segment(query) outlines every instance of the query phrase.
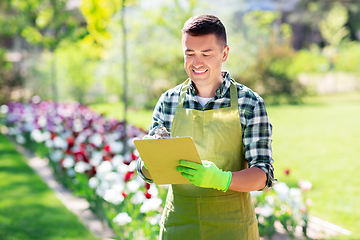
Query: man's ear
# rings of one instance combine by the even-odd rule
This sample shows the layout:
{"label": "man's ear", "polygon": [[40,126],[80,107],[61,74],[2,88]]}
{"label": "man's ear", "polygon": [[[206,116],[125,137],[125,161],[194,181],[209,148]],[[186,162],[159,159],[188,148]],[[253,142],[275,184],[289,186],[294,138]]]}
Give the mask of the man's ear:
{"label": "man's ear", "polygon": [[226,62],[227,59],[229,54],[229,47],[230,46],[226,45],[223,50],[223,54],[222,61],[223,63]]}

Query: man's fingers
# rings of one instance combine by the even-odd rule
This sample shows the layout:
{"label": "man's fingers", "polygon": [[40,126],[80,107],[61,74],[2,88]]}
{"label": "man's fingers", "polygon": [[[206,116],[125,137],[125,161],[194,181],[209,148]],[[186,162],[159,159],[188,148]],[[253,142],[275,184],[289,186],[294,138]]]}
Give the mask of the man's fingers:
{"label": "man's fingers", "polygon": [[194,176],[196,174],[196,170],[190,168],[179,166],[175,169],[179,172],[184,173],[185,173],[185,174]]}
{"label": "man's fingers", "polygon": [[183,172],[181,172],[181,175],[186,178],[191,182],[195,181],[194,180],[194,176],[192,175],[187,174]]}
{"label": "man's fingers", "polygon": [[182,160],[180,160],[179,163],[179,165],[184,167],[191,168],[196,170],[200,168],[203,165],[201,164],[195,163],[190,161]]}

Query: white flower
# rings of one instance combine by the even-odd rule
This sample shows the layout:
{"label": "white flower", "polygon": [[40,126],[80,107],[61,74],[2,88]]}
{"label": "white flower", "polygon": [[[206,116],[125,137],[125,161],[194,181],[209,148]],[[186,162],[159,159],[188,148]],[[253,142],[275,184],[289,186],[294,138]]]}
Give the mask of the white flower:
{"label": "white flower", "polygon": [[43,135],[43,140],[50,140],[51,138],[51,133],[48,131],[44,131],[42,135]]}
{"label": "white flower", "polygon": [[103,153],[101,152],[95,152],[97,151],[93,152],[91,157],[90,162],[91,165],[96,167],[100,165],[100,164],[103,160]]}
{"label": "white flower", "polygon": [[115,142],[111,142],[109,145],[110,147],[110,151],[113,153],[117,154],[121,152],[121,150],[122,152],[124,147],[122,142],[118,142],[114,141]]}
{"label": "white flower", "polygon": [[56,125],[55,128],[55,132],[59,133],[63,132],[64,129],[62,125]]}
{"label": "white flower", "polygon": [[131,202],[134,204],[139,204],[145,201],[146,198],[143,192],[141,191],[137,191],[131,198]]}
{"label": "white flower", "polygon": [[268,202],[268,204],[273,205],[275,201],[274,197],[270,195],[269,195],[265,197],[266,202]]}
{"label": "white flower", "polygon": [[139,212],[146,213],[152,210],[158,210],[162,202],[163,201],[159,198],[149,198],[151,199],[146,199],[142,205]]}
{"label": "white flower", "polygon": [[58,162],[62,159],[63,155],[62,151],[60,150],[54,150],[56,151],[52,151],[50,154],[50,159],[54,162]]}
{"label": "white flower", "polygon": [[120,192],[122,193],[124,191],[125,187],[125,183],[123,182],[121,183],[117,183],[112,186],[112,189],[116,191],[116,192]]}
{"label": "white flower", "polygon": [[45,146],[48,148],[53,148],[53,141],[51,139],[47,139],[45,142]]}
{"label": "white flower", "polygon": [[39,96],[36,95],[31,98],[33,99],[31,99],[34,104],[36,104],[40,103],[41,99]]}
{"label": "white flower", "polygon": [[101,181],[101,182],[97,189],[96,188],[96,193],[98,196],[102,197],[104,196],[106,191],[110,188],[110,184],[106,181]]}
{"label": "white flower", "polygon": [[30,132],[34,129],[33,118],[34,117],[29,117],[25,122],[23,126],[23,130],[26,132]]}
{"label": "white flower", "polygon": [[75,132],[79,132],[83,131],[83,127],[82,123],[80,119],[75,119],[73,122],[73,129]]}
{"label": "white flower", "polygon": [[123,164],[125,163],[120,163],[117,168],[117,170],[119,173],[126,174],[128,171],[129,173],[129,165]]}
{"label": "white flower", "polygon": [[277,193],[280,200],[283,201],[287,198],[289,192],[289,188],[286,184],[286,183],[283,182],[280,182],[276,183],[273,187],[274,191]]}
{"label": "white flower", "polygon": [[84,173],[86,171],[90,170],[92,168],[91,165],[85,162],[81,161],[80,161],[76,163],[75,166],[75,171],[79,173]]}
{"label": "white flower", "polygon": [[43,128],[44,127],[47,125],[47,118],[44,116],[40,116],[37,121],[38,125]]}
{"label": "white flower", "polygon": [[130,172],[134,172],[136,170],[137,166],[137,161],[132,161],[131,163],[130,161],[129,167],[130,168],[128,168]]}
{"label": "white flower", "polygon": [[21,135],[20,134],[16,135],[16,142],[20,144],[22,144],[26,143],[26,139]]}
{"label": "white flower", "polygon": [[141,185],[137,179],[135,179],[127,183],[127,188],[129,191],[130,192],[134,193],[139,189]]}
{"label": "white flower", "polygon": [[291,188],[289,192],[289,198],[290,196],[289,203],[293,208],[298,209],[299,209],[302,204],[302,193],[301,189],[297,188]]}
{"label": "white flower", "polygon": [[56,136],[53,140],[53,144],[55,148],[60,148],[65,150],[68,146],[67,142],[65,140],[58,136]]}
{"label": "white flower", "polygon": [[90,188],[94,189],[98,187],[99,185],[99,179],[95,177],[93,177],[89,179],[88,184]]}
{"label": "white flower", "polygon": [[89,138],[89,142],[93,144],[98,147],[100,147],[100,146],[102,143],[102,135],[99,133],[95,133],[90,137]]}
{"label": "white flower", "polygon": [[11,135],[16,135],[16,131],[17,133],[16,128],[10,127],[9,127],[8,128],[8,134]]}
{"label": "white flower", "polygon": [[268,204],[267,203],[261,208],[260,213],[260,215],[264,217],[268,217],[272,215],[274,212],[273,208]]}
{"label": "white flower", "polygon": [[106,173],[112,172],[113,168],[112,164],[110,163],[112,162],[106,161],[102,161],[100,165],[97,168],[97,173],[104,175],[104,178]]}
{"label": "white flower", "polygon": [[6,114],[8,112],[9,108],[7,105],[1,105],[0,110],[1,113]]}
{"label": "white flower", "polygon": [[121,179],[122,177],[122,175],[116,172],[109,172],[104,176],[104,180],[105,180],[111,183],[117,183],[122,182],[123,179]]}
{"label": "white flower", "polygon": [[161,214],[158,214],[154,216],[149,219],[150,224],[152,225],[156,225],[160,223],[161,218]]}
{"label": "white flower", "polygon": [[81,133],[77,136],[75,140],[76,144],[78,144],[83,143],[86,139],[87,137],[86,133],[83,132]]}
{"label": "white flower", "polygon": [[120,213],[112,220],[116,223],[121,226],[123,226],[132,221],[132,218],[127,214],[129,213],[123,212],[121,213]]}
{"label": "white flower", "polygon": [[155,183],[151,183],[153,184],[150,184],[150,189],[149,187],[148,193],[151,194],[152,197],[157,197],[159,193],[157,187]]}
{"label": "white flower", "polygon": [[33,131],[32,129],[31,135],[30,133],[31,138],[37,142],[38,143],[43,142],[44,140],[42,132],[38,129],[34,129]]}
{"label": "white flower", "polygon": [[62,163],[62,164],[64,168],[70,168],[74,166],[75,165],[75,161],[73,157],[68,156],[66,157],[65,157]]}
{"label": "white flower", "polygon": [[124,199],[124,197],[121,192],[118,192],[113,189],[110,189],[106,190],[103,198],[108,202],[112,203],[116,205],[122,203]]}
{"label": "white flower", "polygon": [[111,160],[111,162],[115,168],[117,168],[121,165],[124,165],[123,160],[124,162],[124,158],[120,155],[115,155]]}

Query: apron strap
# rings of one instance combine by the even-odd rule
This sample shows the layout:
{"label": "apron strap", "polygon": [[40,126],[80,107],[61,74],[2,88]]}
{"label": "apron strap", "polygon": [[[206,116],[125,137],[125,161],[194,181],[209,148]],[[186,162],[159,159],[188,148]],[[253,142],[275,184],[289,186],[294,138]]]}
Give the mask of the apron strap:
{"label": "apron strap", "polygon": [[[238,96],[237,89],[235,83],[236,82],[232,79],[229,81],[231,82],[230,91],[231,108],[238,108]],[[186,91],[188,90],[190,84],[190,80],[188,78],[183,84],[180,94],[178,102],[177,108],[183,108],[183,107],[185,100]]]}
{"label": "apron strap", "polygon": [[230,80],[231,82],[230,90],[231,106],[229,107],[234,108],[238,108],[238,94],[237,89],[235,83],[236,82],[232,79]]}

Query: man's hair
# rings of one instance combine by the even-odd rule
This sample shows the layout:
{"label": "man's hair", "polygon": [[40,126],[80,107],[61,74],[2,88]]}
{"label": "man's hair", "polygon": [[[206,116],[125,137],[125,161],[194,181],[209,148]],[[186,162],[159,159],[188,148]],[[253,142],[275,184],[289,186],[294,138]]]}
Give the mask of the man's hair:
{"label": "man's hair", "polygon": [[217,17],[213,15],[200,15],[192,17],[186,21],[182,30],[181,30],[183,34],[188,34],[192,36],[201,36],[211,34],[215,34],[221,46],[223,44],[224,48],[227,44],[227,40],[225,27],[218,17]]}

